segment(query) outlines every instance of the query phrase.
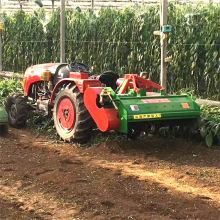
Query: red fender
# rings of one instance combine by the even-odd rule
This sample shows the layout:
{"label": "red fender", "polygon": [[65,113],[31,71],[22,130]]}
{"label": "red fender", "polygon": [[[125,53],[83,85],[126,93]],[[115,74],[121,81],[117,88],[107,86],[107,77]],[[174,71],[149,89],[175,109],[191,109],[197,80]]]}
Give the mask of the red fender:
{"label": "red fender", "polygon": [[52,93],[51,95],[50,102],[48,103],[52,104],[53,100],[55,100],[56,96],[55,95],[59,90],[59,88],[64,84],[62,83],[68,84],[69,82],[73,82],[78,88],[80,92],[80,93],[84,93],[85,89],[89,87],[94,87],[92,86],[96,87],[97,85],[97,87],[101,86],[101,82],[99,80],[89,79],[80,79],[70,78],[66,78],[58,82],[54,88]]}
{"label": "red fender", "polygon": [[120,121],[117,116],[118,114],[119,113],[115,110],[117,109],[104,109],[103,107],[99,108],[97,105],[97,98],[103,89],[102,87],[89,87],[91,88],[87,88],[84,94],[84,103],[89,112],[100,130],[103,132],[109,131],[112,130],[118,130],[120,125]]}

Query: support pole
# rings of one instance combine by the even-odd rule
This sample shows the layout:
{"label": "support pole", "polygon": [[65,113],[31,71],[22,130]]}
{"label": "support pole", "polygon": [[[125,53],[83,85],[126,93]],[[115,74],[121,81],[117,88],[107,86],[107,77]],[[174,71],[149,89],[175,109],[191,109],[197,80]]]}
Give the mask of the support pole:
{"label": "support pole", "polygon": [[52,0],[52,13],[54,13],[54,0]]}
{"label": "support pole", "polygon": [[94,0],[91,0],[91,7],[93,11],[94,9]]}
{"label": "support pole", "polygon": [[[167,70],[166,65],[165,58],[167,58],[167,39],[163,33],[161,33],[161,75],[160,79],[161,85],[162,86],[166,89],[165,90],[167,89]],[[167,18],[168,4],[168,0],[160,0],[160,25],[161,27],[165,25],[167,25]]]}
{"label": "support pole", "polygon": [[60,22],[60,61],[61,63],[65,63],[65,25],[66,27],[65,22],[66,24],[65,19],[65,0],[61,0],[61,7]]}
{"label": "support pole", "polygon": [[2,31],[0,31],[0,71],[1,73],[3,69],[2,60]]}

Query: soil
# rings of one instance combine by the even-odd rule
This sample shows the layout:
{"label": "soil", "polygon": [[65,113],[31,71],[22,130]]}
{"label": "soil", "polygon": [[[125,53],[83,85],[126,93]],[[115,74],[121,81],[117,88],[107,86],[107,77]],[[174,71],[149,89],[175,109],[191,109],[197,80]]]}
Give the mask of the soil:
{"label": "soil", "polygon": [[142,140],[118,142],[108,141],[96,146],[81,147],[74,144],[52,142],[43,135],[38,135],[25,129],[20,130],[9,128],[9,134],[0,138],[0,219],[8,220],[45,219],[81,220],[85,219],[100,220],[117,219],[136,220],[143,219],[150,220],[189,219],[220,220],[220,148],[216,147],[209,149],[202,143],[193,143],[183,140],[162,139],[156,138]]}

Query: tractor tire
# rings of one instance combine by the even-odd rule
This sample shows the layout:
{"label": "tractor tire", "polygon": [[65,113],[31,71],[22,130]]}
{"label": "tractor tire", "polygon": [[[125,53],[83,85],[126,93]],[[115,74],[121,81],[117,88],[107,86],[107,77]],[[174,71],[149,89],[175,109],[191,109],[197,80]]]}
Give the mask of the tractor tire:
{"label": "tractor tire", "polygon": [[79,92],[77,86],[71,84],[61,89],[56,98],[54,104],[53,114],[54,124],[58,134],[64,141],[71,141],[84,142],[88,141],[91,137],[92,131],[93,121],[89,113],[84,104],[83,98],[83,94]]}
{"label": "tractor tire", "polygon": [[9,97],[7,101],[6,108],[7,114],[8,112],[8,117],[9,125],[16,128],[20,128],[25,126],[27,121],[28,115],[28,105],[26,99],[21,95],[14,95],[10,97]]}

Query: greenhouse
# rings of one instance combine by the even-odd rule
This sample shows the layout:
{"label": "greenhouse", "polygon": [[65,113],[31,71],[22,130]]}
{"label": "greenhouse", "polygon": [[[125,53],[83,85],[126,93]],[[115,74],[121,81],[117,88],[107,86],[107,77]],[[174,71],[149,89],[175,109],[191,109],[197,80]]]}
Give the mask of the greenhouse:
{"label": "greenhouse", "polygon": [[220,0],[84,0],[78,1],[66,0],[0,0],[0,219],[13,220],[21,219],[104,220],[112,219],[121,220],[127,219],[140,220],[194,219],[203,220],[220,218],[220,165]]}

